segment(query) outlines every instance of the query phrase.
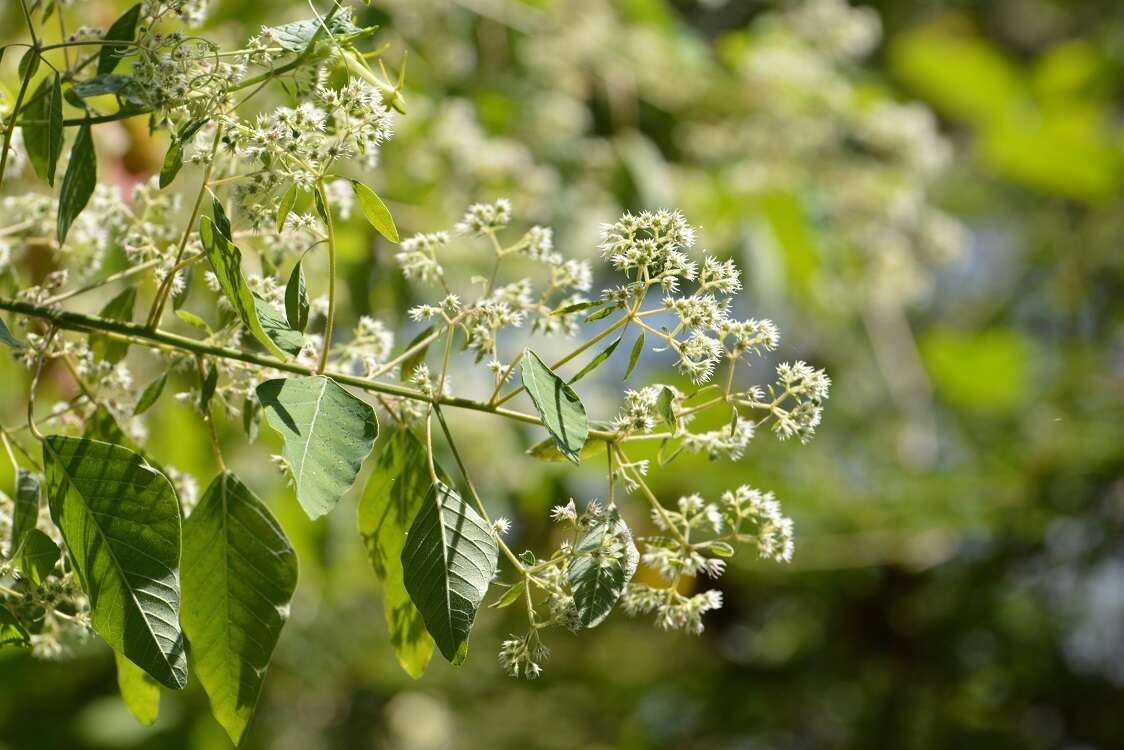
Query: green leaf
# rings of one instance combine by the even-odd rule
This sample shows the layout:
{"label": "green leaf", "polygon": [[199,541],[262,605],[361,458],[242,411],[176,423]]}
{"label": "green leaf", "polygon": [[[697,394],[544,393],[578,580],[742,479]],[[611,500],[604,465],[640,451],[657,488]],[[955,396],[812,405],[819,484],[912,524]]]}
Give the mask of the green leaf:
{"label": "green leaf", "polygon": [[625,586],[635,573],[639,560],[639,555],[627,526],[612,507],[608,517],[591,529],[574,547],[575,556],[568,566],[567,575],[579,620],[584,627],[591,628],[603,621],[613,609]]}
{"label": "green leaf", "polygon": [[51,435],[42,441],[50,514],[61,532],[74,567],[90,600],[92,628],[111,646],[164,685],[178,690],[185,686],[187,673],[183,634],[179,626],[180,509],[170,482],[136,453],[121,446],[91,440]]}
{"label": "green leaf", "polygon": [[384,446],[358,506],[358,526],[373,568],[383,587],[383,607],[392,645],[402,668],[415,679],[421,678],[432,655],[435,643],[426,629],[424,621],[406,589],[403,576],[402,551],[407,534],[419,510],[425,504],[431,484],[426,449],[413,433],[404,428],[394,432]]}
{"label": "green leaf", "polygon": [[666,425],[674,429],[676,425],[676,419],[673,407],[674,394],[672,390],[665,386],[661,390],[657,397],[656,406],[656,411],[662,418]]}
{"label": "green leaf", "polygon": [[445,658],[455,665],[461,664],[467,656],[469,635],[477,611],[495,573],[498,560],[498,549],[490,527],[477,512],[463,502],[454,490],[441,482],[432,486],[408,533],[402,552],[402,562],[405,586],[423,618],[427,629]]}
{"label": "green leaf", "polygon": [[34,170],[39,177],[53,187],[57,162],[61,153],[63,141],[63,107],[61,85],[61,77],[56,72],[53,77],[45,78],[36,93],[34,102],[26,108],[26,117],[31,120],[40,121],[46,124],[26,125],[22,126],[24,143]]}
{"label": "green leaf", "polygon": [[588,422],[584,406],[576,393],[544,363],[534,351],[527,349],[521,363],[521,371],[523,383],[548,431],[556,439],[559,449],[575,464],[580,463],[580,454],[588,436]]}
{"label": "green leaf", "polygon": [[[291,351],[294,343],[293,338],[285,333],[289,329],[276,311],[270,312],[273,308],[255,297],[251,292],[241,272],[241,252],[222,231],[225,222],[225,231],[229,233],[229,226],[223,214],[217,213],[215,221],[205,216],[201,218],[200,234],[207,257],[224,293],[241,320],[260,343],[276,356],[284,360],[288,358],[285,349],[274,340],[279,338]],[[259,312],[265,312],[270,326],[268,332],[259,316]]]}
{"label": "green leaf", "polygon": [[[110,25],[103,38],[105,41],[120,42],[131,42],[135,39],[136,27],[141,11],[141,5],[138,3],[129,9]],[[99,55],[97,71],[98,75],[111,73],[115,68],[122,57],[128,52],[129,46],[125,44],[104,45]]]}
{"label": "green leaf", "polygon": [[285,290],[285,304],[286,316],[289,327],[297,331],[304,331],[308,325],[310,303],[301,261],[299,259],[292,271]]}
{"label": "green leaf", "polygon": [[206,414],[208,411],[217,386],[218,378],[218,370],[213,362],[209,362],[206,367],[202,375],[200,393],[198,403],[198,409],[200,413]]}
{"label": "green leaf", "polygon": [[63,244],[72,224],[85,207],[94,190],[97,178],[96,171],[96,159],[90,126],[87,122],[78,128],[78,133],[71,150],[70,158],[60,191],[60,195],[57,222],[57,236],[59,244]]}
{"label": "green leaf", "polygon": [[281,434],[284,440],[283,454],[290,467],[298,500],[308,516],[315,519],[329,512],[353,484],[364,461],[371,451],[378,433],[378,424],[372,408],[327,377],[318,375],[274,379],[260,383],[256,391],[270,425]]}
{"label": "green leaf", "polygon": [[[570,461],[569,457],[559,449],[557,441],[552,437],[547,438],[535,444],[526,450],[526,454],[540,460],[548,462],[559,462]],[[580,458],[584,460],[604,453],[606,449],[606,441],[599,439],[593,439],[586,442],[581,451]]]}
{"label": "green leaf", "polygon": [[[290,52],[303,52],[318,36],[324,30],[320,19],[311,19],[302,21],[285,24],[270,29],[270,35],[277,45]],[[349,13],[341,13],[324,20],[328,32],[334,37],[344,36],[350,34],[357,33],[361,30],[353,24]]]}
{"label": "green leaf", "polygon": [[229,219],[221,202],[217,197],[212,197],[212,209],[213,221],[215,226],[223,238],[229,240],[233,240],[232,228]]}
{"label": "green leaf", "polygon": [[256,441],[259,429],[261,409],[260,403],[252,392],[244,399],[242,411],[242,415],[243,427],[249,441],[252,442]]}
{"label": "green leaf", "polygon": [[92,440],[110,443],[128,448],[133,451],[137,451],[137,446],[124,432],[120,427],[113,416],[103,404],[99,404],[93,413],[85,422],[83,430],[83,437]]}
{"label": "green leaf", "polygon": [[15,337],[1,318],[0,321],[0,340],[11,348],[17,350],[27,347],[25,342]]}
{"label": "green leaf", "polygon": [[84,99],[107,95],[114,95],[132,104],[141,105],[145,103],[145,91],[143,86],[135,79],[129,76],[114,74],[99,75],[77,83],[70,89],[71,95]]}
{"label": "green leaf", "polygon": [[204,332],[210,337],[215,333],[208,323],[200,317],[189,311],[180,309],[175,311],[176,315],[184,322]]}
{"label": "green leaf", "polygon": [[137,721],[146,726],[152,726],[158,715],[160,697],[159,684],[150,676],[119,653],[115,652],[118,688],[124,703]]}
{"label": "green leaf", "polygon": [[[99,317],[127,322],[132,321],[137,293],[137,287],[129,286],[116,296],[101,309]],[[98,358],[103,359],[115,364],[126,356],[129,346],[128,342],[112,339],[104,335],[90,334],[90,345],[93,352]]]}
{"label": "green leaf", "polygon": [[383,236],[388,240],[395,243],[399,242],[399,235],[390,212],[379,196],[367,186],[357,180],[351,180],[354,190],[367,221]]}
{"label": "green leaf", "polygon": [[19,620],[7,607],[0,605],[0,648],[11,646],[25,648],[30,648],[30,635]]}
{"label": "green leaf", "polygon": [[[400,372],[402,380],[407,380],[417,367],[424,362],[429,347],[426,345],[410,356],[404,359],[400,366]],[[405,350],[411,349],[424,339],[433,333],[437,326],[429,326],[420,332],[410,341]]]}
{"label": "green leaf", "polygon": [[39,513],[41,488],[39,478],[34,474],[22,468],[17,470],[15,488],[14,506],[12,521],[12,534],[9,548],[13,553],[20,548],[25,536],[36,527]]}
{"label": "green leaf", "polygon": [[604,304],[604,300],[595,300],[575,303],[552,311],[551,315],[563,315],[570,314],[599,306]]}
{"label": "green leaf", "polygon": [[53,540],[42,531],[33,528],[26,533],[19,549],[14,556],[16,563],[22,572],[37,584],[42,584],[53,571],[60,558],[60,550]]}
{"label": "green leaf", "polygon": [[512,605],[521,597],[526,589],[526,578],[523,578],[511,585],[499,599],[490,606],[494,608],[505,608]]}
{"label": "green leaf", "polygon": [[571,385],[579,381],[599,366],[609,358],[620,343],[622,339],[619,337],[611,343],[570,379],[569,384]]}
{"label": "green leaf", "polygon": [[235,745],[240,745],[254,713],[265,674],[288,613],[298,576],[297,558],[287,538],[266,505],[231,473],[224,473],[214,480],[184,524],[183,625],[192,646],[192,660],[195,672],[209,697],[213,714]]}
{"label": "green leaf", "polygon": [[159,185],[162,190],[172,183],[183,166],[183,148],[206,122],[208,118],[197,118],[187,122],[172,139],[164,159],[159,177]]}
{"label": "green leaf", "polygon": [[292,183],[282,196],[279,206],[276,223],[276,228],[277,232],[281,232],[284,226],[285,220],[295,205],[298,195],[299,188],[296,183]]}
{"label": "green leaf", "polygon": [[167,380],[168,372],[166,371],[155,380],[150,383],[143,391],[134,409],[134,416],[142,414],[152,407],[159,400]]}
{"label": "green leaf", "polygon": [[21,58],[18,64],[17,71],[21,81],[28,80],[37,73],[40,63],[40,53],[37,47],[31,47]]}
{"label": "green leaf", "polygon": [[622,380],[627,380],[634,370],[643,351],[645,337],[643,333],[640,333],[633,346],[630,355],[628,366]]}
{"label": "green leaf", "polygon": [[596,311],[585,318],[585,322],[591,322],[605,318],[612,314],[618,307],[611,305]]}

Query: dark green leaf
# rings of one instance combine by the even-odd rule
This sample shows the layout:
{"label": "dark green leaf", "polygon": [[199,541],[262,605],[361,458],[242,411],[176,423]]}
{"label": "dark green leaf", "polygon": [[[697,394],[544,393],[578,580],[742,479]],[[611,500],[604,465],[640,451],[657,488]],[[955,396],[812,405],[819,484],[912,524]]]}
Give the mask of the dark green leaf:
{"label": "dark green leaf", "polygon": [[14,336],[12,334],[2,318],[0,321],[0,341],[2,341],[12,349],[22,349],[26,347],[26,342],[22,341]]}
{"label": "dark green leaf", "polygon": [[127,436],[117,423],[114,417],[103,404],[99,404],[92,415],[84,422],[83,437],[122,446],[134,451],[139,451],[134,441]]}
{"label": "dark green leaf", "polygon": [[61,154],[63,142],[63,107],[60,75],[56,72],[53,76],[43,80],[32,104],[28,106],[25,113],[27,118],[44,124],[26,125],[22,126],[24,143],[34,170],[39,177],[53,187],[57,162]]}
{"label": "dark green leaf", "polygon": [[196,118],[186,123],[172,139],[161,168],[159,183],[161,189],[165,188],[175,179],[183,165],[183,148],[206,122],[207,118]]}
{"label": "dark green leaf", "polygon": [[39,529],[33,528],[27,532],[18,551],[14,555],[18,568],[36,584],[42,584],[55,568],[60,558],[60,550],[52,539]]}
{"label": "dark green leaf", "polygon": [[[115,42],[131,42],[135,39],[136,27],[141,11],[141,4],[136,4],[115,20],[105,33],[104,40]],[[98,75],[111,73],[117,65],[119,60],[128,52],[129,46],[126,44],[104,45],[99,55],[97,71]]]}
{"label": "dark green leaf", "polygon": [[213,362],[208,362],[202,377],[200,393],[199,399],[197,404],[199,412],[206,414],[210,407],[210,403],[214,395],[217,386],[218,378],[218,370]]}
{"label": "dark green leaf", "polygon": [[668,426],[674,429],[676,425],[676,419],[673,407],[674,394],[672,390],[665,386],[661,390],[657,398],[656,407],[657,412]]}
{"label": "dark green leaf", "polygon": [[126,707],[141,724],[149,726],[154,723],[158,715],[160,697],[159,684],[150,676],[119,653],[115,652],[118,688]]}
{"label": "dark green leaf", "polygon": [[521,363],[522,382],[543,420],[544,425],[557,442],[560,450],[575,464],[580,463],[580,454],[588,436],[588,422],[584,406],[577,394],[542,361],[534,351],[527,349]]}
{"label": "dark green leaf", "polygon": [[10,542],[10,549],[13,553],[19,548],[28,532],[36,527],[39,515],[41,488],[39,478],[34,474],[22,468],[17,470],[12,525],[12,534]]}
{"label": "dark green leaf", "polygon": [[492,531],[476,511],[464,503],[455,491],[441,482],[432,486],[408,533],[402,552],[402,563],[405,586],[423,618],[427,629],[444,657],[456,666],[467,658],[469,634],[477,611],[486,593],[497,566],[498,550]]}
{"label": "dark green leaf", "polygon": [[49,435],[42,444],[51,517],[61,532],[74,567],[90,600],[92,628],[111,646],[164,685],[178,690],[185,686],[187,674],[183,634],[179,626],[180,509],[171,485],[165,476],[148,465],[140,455],[121,446],[91,440]]}
{"label": "dark green leaf", "polygon": [[399,239],[399,235],[390,212],[378,195],[366,185],[356,180],[351,180],[354,190],[367,221],[383,236],[389,241],[397,243]]}
{"label": "dark green leaf", "polygon": [[419,510],[426,501],[432,481],[429,473],[426,448],[409,430],[401,429],[394,432],[384,446],[359,503],[358,524],[371,563],[383,589],[383,607],[392,645],[402,668],[415,679],[422,676],[434,650],[434,641],[427,631],[421,614],[414,605],[405,587],[401,555],[406,536]]}
{"label": "dark green leaf", "polygon": [[277,312],[270,319],[273,336],[268,333],[259,317],[259,302],[250,291],[241,272],[241,252],[222,231],[225,223],[225,231],[229,233],[229,223],[225,221],[225,217],[216,201],[218,225],[207,216],[201,218],[200,232],[205,252],[222,289],[239,317],[258,341],[276,356],[282,359],[287,359],[286,351],[275,342],[275,337],[283,337],[291,349],[293,341],[282,333],[288,329]]}
{"label": "dark green leaf", "polygon": [[[128,286],[101,309],[99,317],[126,322],[132,322],[137,292],[136,286]],[[90,334],[90,345],[94,354],[99,358],[115,364],[126,356],[129,346],[128,342],[97,334]]]}
{"label": "dark green leaf", "polygon": [[290,467],[298,500],[310,518],[315,519],[329,512],[353,484],[365,459],[370,453],[378,433],[378,426],[374,410],[326,376],[303,376],[269,380],[260,384],[256,391],[270,425],[281,434],[284,440],[283,454]]}
{"label": "dark green leaf", "polygon": [[293,330],[278,309],[256,295],[253,295],[256,313],[263,331],[276,346],[287,354],[294,356],[299,354],[304,345],[304,335],[298,330]]}
{"label": "dark green leaf", "polygon": [[30,635],[19,620],[7,607],[0,605],[0,649],[8,646],[25,648],[30,647]]}
{"label": "dark green leaf", "polygon": [[229,219],[221,202],[216,198],[212,198],[212,211],[214,224],[222,237],[229,241],[233,240],[232,229]]}
{"label": "dark green leaf", "polygon": [[134,409],[134,416],[142,414],[152,407],[157,401],[161,395],[167,380],[168,373],[164,372],[155,380],[150,383],[143,391]]}
{"label": "dark green leaf", "polygon": [[40,63],[40,54],[38,48],[32,47],[22,56],[18,64],[17,72],[21,81],[28,80],[37,73]]}
{"label": "dark green leaf", "polygon": [[638,363],[644,347],[645,337],[643,333],[639,334],[630,353],[629,363],[623,378],[625,381],[629,378]]}
{"label": "dark green leaf", "polygon": [[242,414],[243,427],[249,441],[252,442],[256,441],[260,424],[261,406],[255,395],[251,393],[245,399],[243,403]]}
{"label": "dark green leaf", "polygon": [[184,524],[183,625],[192,646],[192,660],[195,672],[209,697],[213,714],[235,745],[240,745],[254,713],[265,674],[288,614],[298,575],[297,558],[288,540],[267,506],[230,472],[216,478]]}
{"label": "dark green leaf", "polygon": [[299,259],[291,273],[285,289],[285,305],[287,321],[291,329],[303,332],[308,325],[310,303],[305,278],[303,271],[302,263]]}
{"label": "dark green leaf", "polygon": [[639,554],[632,540],[631,533],[614,509],[610,508],[608,517],[588,531],[574,548],[574,557],[566,570],[579,620],[584,627],[591,628],[602,622],[612,610],[626,585],[635,573],[639,560]]}
{"label": "dark green leaf", "polygon": [[59,244],[63,244],[72,224],[85,207],[94,190],[97,181],[96,160],[90,125],[86,123],[78,127],[78,133],[71,150],[70,159],[61,187],[57,222],[57,236]]}
{"label": "dark green leaf", "polygon": [[570,379],[569,384],[571,385],[579,381],[607,360],[612,354],[615,349],[621,342],[621,338],[617,338],[604,349],[576,374]]}

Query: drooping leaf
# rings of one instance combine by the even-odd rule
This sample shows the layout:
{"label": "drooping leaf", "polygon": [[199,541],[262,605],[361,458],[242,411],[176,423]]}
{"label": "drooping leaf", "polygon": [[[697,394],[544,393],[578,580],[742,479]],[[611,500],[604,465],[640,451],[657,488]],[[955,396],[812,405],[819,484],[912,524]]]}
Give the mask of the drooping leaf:
{"label": "drooping leaf", "polygon": [[138,722],[146,726],[151,726],[158,716],[160,697],[159,684],[150,676],[119,653],[115,652],[118,686],[123,702]]}
{"label": "drooping leaf", "polygon": [[282,196],[279,206],[276,223],[276,228],[278,232],[282,231],[286,219],[296,203],[299,189],[296,183],[292,183]]}
{"label": "drooping leaf", "polygon": [[491,529],[475,510],[465,504],[454,490],[441,482],[432,486],[408,533],[402,552],[402,562],[405,587],[424,620],[427,629],[444,657],[456,666],[467,658],[469,634],[477,611],[495,573],[498,560],[498,548]]}
{"label": "drooping leaf", "polygon": [[384,612],[393,647],[401,667],[415,679],[422,676],[434,650],[434,641],[427,631],[424,621],[405,588],[401,555],[406,536],[419,510],[426,501],[432,481],[430,477],[425,446],[409,430],[401,429],[394,432],[384,446],[358,506],[358,526],[374,571],[382,584]]}
{"label": "drooping leaf", "polygon": [[[224,293],[241,320],[259,342],[277,357],[287,359],[286,351],[274,340],[281,337],[291,349],[293,345],[281,331],[288,329],[277,313],[270,317],[272,336],[264,327],[259,315],[260,310],[268,310],[271,306],[259,307],[259,301],[251,292],[241,272],[241,252],[222,231],[211,218],[204,216],[201,220],[200,233],[207,257]],[[229,223],[225,229],[229,233]]]}
{"label": "drooping leaf", "polygon": [[14,557],[20,570],[34,582],[41,585],[54,569],[60,558],[60,551],[57,545],[44,532],[33,528],[26,533],[20,546]]}
{"label": "drooping leaf", "polygon": [[63,141],[63,107],[60,75],[56,72],[53,77],[43,78],[34,101],[26,110],[26,118],[43,124],[23,125],[22,130],[25,147],[35,172],[41,178],[53,187],[57,162],[61,153]]}
{"label": "drooping leaf", "polygon": [[310,304],[302,263],[299,259],[292,271],[285,290],[285,306],[287,322],[290,328],[302,332],[306,329],[308,323]]}
{"label": "drooping leaf", "polygon": [[30,635],[19,620],[7,607],[0,605],[0,649],[7,647],[18,647],[25,648],[30,647]]}
{"label": "drooping leaf", "polygon": [[570,379],[569,384],[571,385],[579,381],[607,360],[612,354],[620,343],[622,339],[618,338],[612,342],[575,375]]}
{"label": "drooping leaf", "polygon": [[[104,40],[114,42],[131,42],[135,39],[136,27],[141,11],[141,4],[136,4],[114,21],[105,33]],[[98,61],[97,71],[98,75],[112,73],[119,61],[128,51],[129,46],[125,44],[107,44],[101,48]]]}
{"label": "drooping leaf", "polygon": [[580,454],[588,436],[588,422],[585,408],[575,391],[551,370],[534,351],[527,349],[521,363],[521,371],[523,383],[548,431],[555,439],[560,450],[575,464],[580,463]]}
{"label": "drooping leaf", "polygon": [[186,684],[187,673],[183,634],[179,625],[180,509],[171,484],[165,476],[148,465],[139,454],[118,445],[64,436],[49,436],[42,442],[49,506],[53,520],[61,532],[74,567],[90,600],[92,628],[111,646],[164,685],[178,690]]}
{"label": "drooping leaf", "polygon": [[142,414],[152,407],[159,400],[167,380],[168,372],[166,371],[156,379],[147,385],[138,400],[134,410],[134,416]]}
{"label": "drooping leaf", "polygon": [[198,401],[198,411],[203,414],[207,414],[213,397],[216,390],[218,379],[218,370],[213,361],[209,362],[203,372],[201,378],[201,382],[200,393]]}
{"label": "drooping leaf", "polygon": [[12,349],[18,350],[26,347],[26,342],[15,337],[2,319],[0,319],[0,340]]}
{"label": "drooping leaf", "polygon": [[40,482],[37,476],[22,468],[17,470],[12,525],[12,534],[9,548],[13,552],[19,549],[27,533],[36,527],[39,512],[41,488]]}
{"label": "drooping leaf", "polygon": [[584,627],[591,628],[603,621],[613,609],[625,586],[635,573],[639,560],[639,555],[629,530],[614,509],[610,508],[608,517],[588,531],[574,548],[575,556],[568,566],[567,574],[579,620]]}
{"label": "drooping leaf", "polygon": [[230,472],[217,476],[184,524],[183,625],[192,646],[192,660],[196,675],[208,695],[214,715],[236,746],[240,744],[253,716],[267,667],[285,622],[298,577],[297,557],[282,529],[265,504]]}
{"label": "drooping leaf", "polygon": [[72,148],[69,162],[61,185],[57,222],[57,236],[59,244],[63,244],[72,224],[85,207],[93,193],[97,181],[96,168],[96,158],[90,125],[87,123],[80,126]]}
{"label": "drooping leaf", "polygon": [[631,351],[628,366],[622,380],[627,380],[634,370],[639,360],[644,348],[645,337],[642,332],[636,340]]}
{"label": "drooping leaf", "polygon": [[367,186],[357,180],[351,180],[354,190],[366,219],[383,237],[392,242],[399,243],[399,235],[390,212],[379,196]]}
{"label": "drooping leaf", "polygon": [[162,165],[159,177],[159,185],[162,190],[172,183],[183,166],[183,150],[186,145],[208,120],[204,118],[197,118],[186,122],[172,139]]}
{"label": "drooping leaf", "polygon": [[379,429],[374,410],[325,375],[273,379],[260,384],[256,391],[270,425],[281,434],[284,440],[283,454],[290,467],[298,500],[308,516],[315,519],[329,512],[354,483],[363,462],[372,450]]}
{"label": "drooping leaf", "polygon": [[[136,286],[129,286],[124,289],[104,306],[99,313],[99,317],[127,322],[132,321],[137,291]],[[97,334],[91,334],[89,338],[91,349],[98,358],[103,359],[115,364],[126,356],[129,346],[128,342]]]}

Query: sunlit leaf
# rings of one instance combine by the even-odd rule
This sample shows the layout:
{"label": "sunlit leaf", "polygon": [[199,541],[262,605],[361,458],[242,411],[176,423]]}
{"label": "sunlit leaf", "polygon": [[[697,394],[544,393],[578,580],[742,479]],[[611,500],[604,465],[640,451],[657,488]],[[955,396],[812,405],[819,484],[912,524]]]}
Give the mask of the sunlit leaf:
{"label": "sunlit leaf", "polygon": [[351,180],[354,190],[366,219],[377,231],[389,241],[397,243],[400,238],[390,211],[376,193],[364,184],[356,180]]}
{"label": "sunlit leaf", "polygon": [[625,586],[635,573],[639,560],[639,555],[628,528],[612,507],[606,519],[589,530],[574,548],[575,557],[569,565],[567,572],[579,621],[584,627],[591,628],[603,621],[613,609]]}
{"label": "sunlit leaf", "polygon": [[588,422],[585,409],[578,395],[541,360],[536,353],[528,348],[521,362],[521,370],[523,383],[547,429],[557,442],[559,449],[575,464],[580,463],[580,454],[588,436]]}
{"label": "sunlit leaf", "polygon": [[151,726],[158,716],[160,697],[159,684],[149,675],[119,653],[114,651],[117,674],[118,688],[123,701],[136,720],[146,726]]}

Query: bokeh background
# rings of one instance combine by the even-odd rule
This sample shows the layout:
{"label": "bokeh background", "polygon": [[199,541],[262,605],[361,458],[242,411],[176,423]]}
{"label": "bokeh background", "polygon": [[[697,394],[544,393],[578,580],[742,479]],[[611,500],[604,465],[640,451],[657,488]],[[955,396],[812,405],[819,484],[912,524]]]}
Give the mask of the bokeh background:
{"label": "bokeh background", "polygon": [[[702,229],[700,244],[745,266],[746,312],[776,320],[784,336],[777,359],[802,358],[827,369],[836,384],[817,438],[805,448],[759,436],[738,465],[688,457],[651,477],[657,493],[710,495],[743,482],[774,490],[797,525],[797,553],[791,566],[759,565],[743,554],[719,583],[727,601],[698,639],[619,615],[579,638],[553,633],[545,676],[531,683],[505,678],[493,654],[518,614],[482,610],[468,663],[456,670],[437,658],[417,683],[400,671],[387,642],[377,586],[354,527],[354,496],[320,523],[306,521],[269,464],[273,435],[248,448],[233,424],[223,436],[236,468],[272,504],[301,555],[301,582],[247,746],[255,748],[590,748],[744,750],[803,748],[1124,748],[1124,277],[1124,6],[1114,0],[958,0],[776,3],[745,0],[375,0],[359,17],[380,25],[392,59],[409,50],[407,113],[369,181],[387,198],[404,233],[446,228],[470,202],[509,196],[519,224],[550,223],[564,251],[592,258],[599,225],[626,209],[679,207]],[[69,661],[42,663],[9,651],[0,655],[0,748],[227,748],[197,685],[165,699],[156,725],[137,725],[117,698],[112,655],[95,640]],[[604,494],[601,470],[572,470],[519,456],[540,435],[460,414],[454,423],[488,504],[515,520],[515,547],[544,548],[552,503]],[[354,220],[342,232],[350,310],[397,319],[418,298],[391,264],[392,249]],[[205,478],[214,471],[202,426],[189,408],[167,399],[147,418],[154,456]],[[157,171],[166,143],[138,122],[102,133],[102,178],[127,184]],[[303,2],[217,0],[208,25],[234,44],[260,27],[307,16]],[[19,423],[27,375],[7,357],[0,365],[5,424]],[[611,415],[623,362],[582,391],[595,415]],[[667,361],[650,354],[636,382],[676,382]],[[127,4],[115,0],[87,0],[85,12],[106,26]],[[21,31],[13,1],[0,9],[5,42]]]}

